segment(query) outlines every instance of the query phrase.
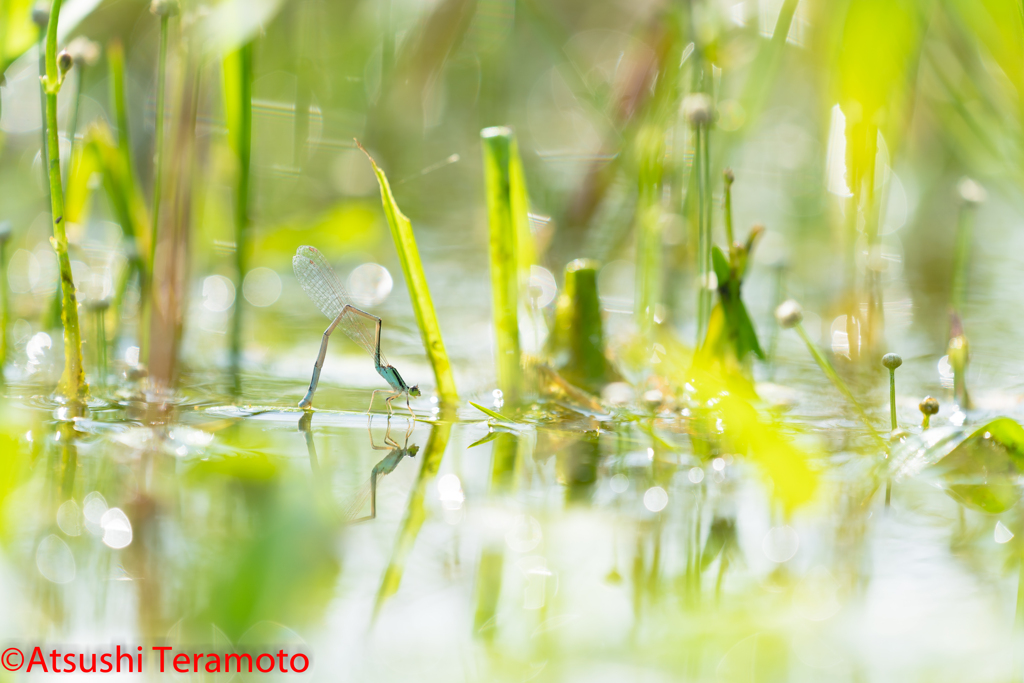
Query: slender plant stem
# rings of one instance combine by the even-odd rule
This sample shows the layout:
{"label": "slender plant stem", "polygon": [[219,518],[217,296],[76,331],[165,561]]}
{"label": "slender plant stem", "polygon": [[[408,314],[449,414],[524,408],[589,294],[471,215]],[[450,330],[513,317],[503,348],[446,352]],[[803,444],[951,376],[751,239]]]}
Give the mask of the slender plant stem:
{"label": "slender plant stem", "polygon": [[696,346],[699,347],[703,342],[706,332],[710,312],[706,309],[706,299],[704,293],[707,288],[710,271],[710,252],[711,248],[705,231],[705,215],[709,209],[706,205],[706,188],[705,183],[706,177],[703,170],[704,158],[703,148],[704,144],[703,126],[699,125],[695,127],[695,157],[697,169],[698,201],[698,268],[699,274],[698,297],[698,320]]}
{"label": "slender plant stem", "polygon": [[81,338],[76,293],[68,251],[68,243],[65,229],[63,192],[61,176],[58,131],[57,126],[57,95],[61,85],[56,58],[57,26],[62,0],[52,0],[47,33],[45,56],[46,75],[44,80],[47,148],[53,231],[52,243],[58,258],[62,296],[62,319],[64,330],[65,366],[59,389],[65,397],[73,400],[86,396],[88,389],[85,380],[82,357]]}
{"label": "slender plant stem", "polygon": [[968,273],[970,260],[970,250],[972,238],[973,207],[966,203],[961,206],[958,218],[955,243],[951,300],[951,307],[954,313],[963,317],[966,302]]}
{"label": "slender plant stem", "polygon": [[[46,32],[41,30],[38,46],[39,61],[38,66],[40,80],[41,144],[40,166],[43,173],[43,185],[48,204],[53,202],[50,196],[49,170],[47,166],[48,150],[46,110],[46,92],[44,79],[46,78]],[[44,310],[42,316],[42,324],[45,329],[51,329],[57,326],[60,315],[62,296],[62,285],[59,280],[51,300]]]}
{"label": "slender plant stem", "polygon": [[710,124],[702,125],[703,141],[702,149],[703,155],[702,171],[703,175],[704,237],[705,278],[702,282],[703,309],[706,317],[703,322],[705,336],[708,328],[712,305],[712,290],[710,284],[710,276],[712,269],[712,192],[710,162]]}
{"label": "slender plant stem", "polygon": [[9,334],[10,306],[8,276],[7,247],[8,236],[0,236],[0,307],[3,307],[0,311],[0,381],[4,380],[3,370],[7,359],[9,348]]}
{"label": "slender plant stem", "polygon": [[39,76],[41,80],[40,87],[40,99],[42,123],[41,130],[41,165],[43,172],[44,191],[48,193],[50,191],[49,180],[49,172],[45,160],[49,159],[47,148],[48,143],[47,136],[46,113],[46,88],[44,80],[46,77],[46,34],[41,32],[38,44],[39,64],[38,63]]}
{"label": "slender plant stem", "polygon": [[734,236],[732,210],[732,193],[731,189],[733,182],[731,175],[725,175],[724,206],[724,220],[727,242],[727,251],[731,254],[734,241]]}
{"label": "slender plant stem", "polygon": [[73,168],[76,136],[78,125],[81,98],[83,90],[85,70],[84,65],[78,65],[76,77],[75,89],[71,106],[68,127],[66,132],[69,142],[68,168],[63,173],[64,184],[65,192]]}
{"label": "slender plant stem", "polygon": [[895,370],[890,370],[890,407],[891,427],[892,431],[898,429],[896,409],[896,393]]}
{"label": "slender plant stem", "polygon": [[106,388],[107,372],[107,342],[105,324],[105,319],[108,306],[104,305],[94,306],[96,342],[96,364],[99,383],[102,388]]}
{"label": "slender plant stem", "polygon": [[154,182],[152,200],[152,229],[150,249],[150,264],[155,263],[155,254],[157,242],[163,183],[163,165],[166,71],[169,16],[163,14],[160,18],[160,40],[157,70],[156,109],[155,118]]}

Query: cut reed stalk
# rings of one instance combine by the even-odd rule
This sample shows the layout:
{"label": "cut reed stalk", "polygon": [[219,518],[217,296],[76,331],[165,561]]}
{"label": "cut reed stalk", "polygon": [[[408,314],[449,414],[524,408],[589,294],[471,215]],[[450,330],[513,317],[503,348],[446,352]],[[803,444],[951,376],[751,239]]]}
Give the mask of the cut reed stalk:
{"label": "cut reed stalk", "polygon": [[490,263],[493,315],[496,339],[496,359],[498,383],[506,403],[513,406],[519,402],[523,392],[523,377],[519,334],[518,309],[520,290],[520,270],[518,260],[519,235],[524,222],[528,231],[528,217],[525,212],[525,191],[518,166],[518,150],[514,133],[508,127],[492,127],[481,130],[490,234]]}
{"label": "cut reed stalk", "polygon": [[557,305],[552,348],[557,358],[557,370],[575,385],[594,393],[599,393],[601,389],[610,379],[612,372],[606,357],[600,303],[598,295],[597,278],[600,266],[598,262],[585,259],[577,259],[566,265],[564,292]]}

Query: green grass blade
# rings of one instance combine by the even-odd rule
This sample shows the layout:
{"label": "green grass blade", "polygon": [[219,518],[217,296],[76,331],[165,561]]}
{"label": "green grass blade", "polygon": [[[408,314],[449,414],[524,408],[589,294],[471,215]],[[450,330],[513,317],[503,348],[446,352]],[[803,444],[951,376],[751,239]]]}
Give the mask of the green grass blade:
{"label": "green grass blade", "polygon": [[[225,107],[230,143],[238,162],[235,192],[234,220],[235,234],[235,261],[236,291],[241,291],[246,269],[249,248],[250,218],[249,212],[252,115],[252,87],[254,42],[250,41],[245,43],[236,51],[226,56],[223,63]],[[244,304],[237,298],[233,310],[230,343],[231,368],[236,380],[241,358]]]}
{"label": "green grass blade", "polygon": [[[117,132],[117,147],[123,167],[129,171],[124,181],[134,185],[134,176],[132,172],[129,129],[125,85],[125,59],[123,46],[119,40],[112,40],[108,46],[107,53],[111,94],[111,102],[115,117]],[[129,193],[133,192],[130,187]]]}
{"label": "green grass blade", "polygon": [[477,403],[470,401],[470,405],[492,418],[510,424],[515,424],[516,421],[501,414],[485,407]]}
{"label": "green grass blade", "polygon": [[454,405],[459,402],[452,368],[447,355],[428,285],[423,269],[410,220],[400,210],[395,200],[386,176],[366,150],[356,141],[372,165],[380,187],[383,206],[409,291],[418,324],[435,377],[440,398],[443,403]]}
{"label": "green grass blade", "polygon": [[[490,232],[490,263],[494,322],[496,335],[498,382],[507,403],[516,405],[522,395],[523,383],[518,318],[518,305],[523,282],[521,256],[524,262],[531,254],[519,254],[530,246],[526,191],[514,133],[507,127],[493,127],[481,130]],[[529,266],[527,262],[525,267],[528,274]]]}
{"label": "green grass blade", "polygon": [[487,435],[476,441],[472,443],[467,446],[467,450],[490,442],[496,439],[505,432],[501,431],[490,431]]}

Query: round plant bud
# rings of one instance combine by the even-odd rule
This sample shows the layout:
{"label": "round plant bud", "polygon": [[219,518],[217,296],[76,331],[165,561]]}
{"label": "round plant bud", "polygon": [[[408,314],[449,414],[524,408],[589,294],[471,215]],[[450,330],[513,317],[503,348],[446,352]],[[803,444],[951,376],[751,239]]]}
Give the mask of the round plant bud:
{"label": "round plant bud", "polygon": [[45,28],[49,21],[50,7],[50,3],[43,0],[41,0],[33,5],[31,16],[33,22],[41,28]]}
{"label": "round plant bud", "polygon": [[649,411],[658,411],[664,402],[664,395],[660,390],[652,389],[644,392],[642,399],[645,406]]}
{"label": "round plant bud", "polygon": [[79,36],[72,40],[67,47],[67,51],[71,56],[76,64],[86,67],[94,65],[100,58],[100,44],[83,36]]}
{"label": "round plant bud", "polygon": [[74,64],[74,60],[72,55],[69,51],[65,49],[58,54],[57,59],[58,66],[61,72],[65,74],[71,69]]}
{"label": "round plant bud", "polygon": [[708,125],[713,120],[713,105],[711,99],[708,95],[701,93],[696,93],[687,96],[683,101],[682,107],[684,115],[688,122],[693,126]]}
{"label": "round plant bud", "polygon": [[958,192],[965,203],[976,205],[984,202],[987,197],[987,193],[981,185],[969,177],[965,177],[959,181],[957,188]]}
{"label": "round plant bud", "polygon": [[938,400],[934,397],[928,396],[920,402],[919,409],[924,415],[929,416],[936,415],[939,411],[940,405]]}
{"label": "round plant bud", "polygon": [[799,303],[794,300],[790,299],[785,301],[776,308],[775,315],[780,326],[784,328],[791,328],[798,324],[802,321],[802,309]]}
{"label": "round plant bud", "polygon": [[733,183],[735,179],[734,171],[730,168],[724,169],[723,175],[726,183],[729,184]]}
{"label": "round plant bud", "polygon": [[148,376],[148,370],[145,364],[137,363],[127,367],[125,371],[125,377],[128,381],[135,382],[140,381]]}
{"label": "round plant bud", "polygon": [[902,365],[902,358],[898,354],[892,353],[888,353],[883,356],[882,361],[882,365],[891,371],[894,370]]}

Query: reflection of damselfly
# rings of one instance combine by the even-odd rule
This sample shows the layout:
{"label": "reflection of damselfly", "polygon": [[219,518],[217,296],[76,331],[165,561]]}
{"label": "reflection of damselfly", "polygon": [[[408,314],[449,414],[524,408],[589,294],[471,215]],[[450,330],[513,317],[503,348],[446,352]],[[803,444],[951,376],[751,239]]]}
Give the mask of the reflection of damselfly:
{"label": "reflection of damselfly", "polygon": [[[415,457],[419,449],[418,445],[414,444],[410,446],[408,442],[413,429],[412,422],[406,432],[404,443],[400,446],[397,441],[392,438],[390,432],[391,425],[389,418],[383,446],[374,445],[372,431],[368,425],[371,447],[375,450],[389,450],[390,452],[379,462],[372,469],[369,481],[364,485],[349,507],[345,516],[350,522],[359,522],[374,519],[376,515],[376,489],[378,480],[394,471],[404,457]],[[365,504],[368,496],[370,501],[370,514],[362,517],[356,517]]]}
{"label": "reflection of damselfly", "polygon": [[[406,395],[407,406],[412,414],[408,398],[421,396],[417,385],[408,386],[396,369],[388,363],[380,348],[382,320],[353,306],[353,300],[324,256],[315,247],[301,246],[293,258],[293,268],[300,285],[309,297],[332,322],[324,333],[318,357],[315,363],[311,382],[307,393],[298,406],[303,409],[310,409],[324,362],[331,333],[339,327],[357,344],[369,353],[373,359],[377,371],[390,385],[392,394],[386,399],[388,414],[392,413],[391,400]],[[364,320],[375,322],[375,334],[371,335]],[[377,393],[389,390],[375,390],[371,396],[369,413]]]}

